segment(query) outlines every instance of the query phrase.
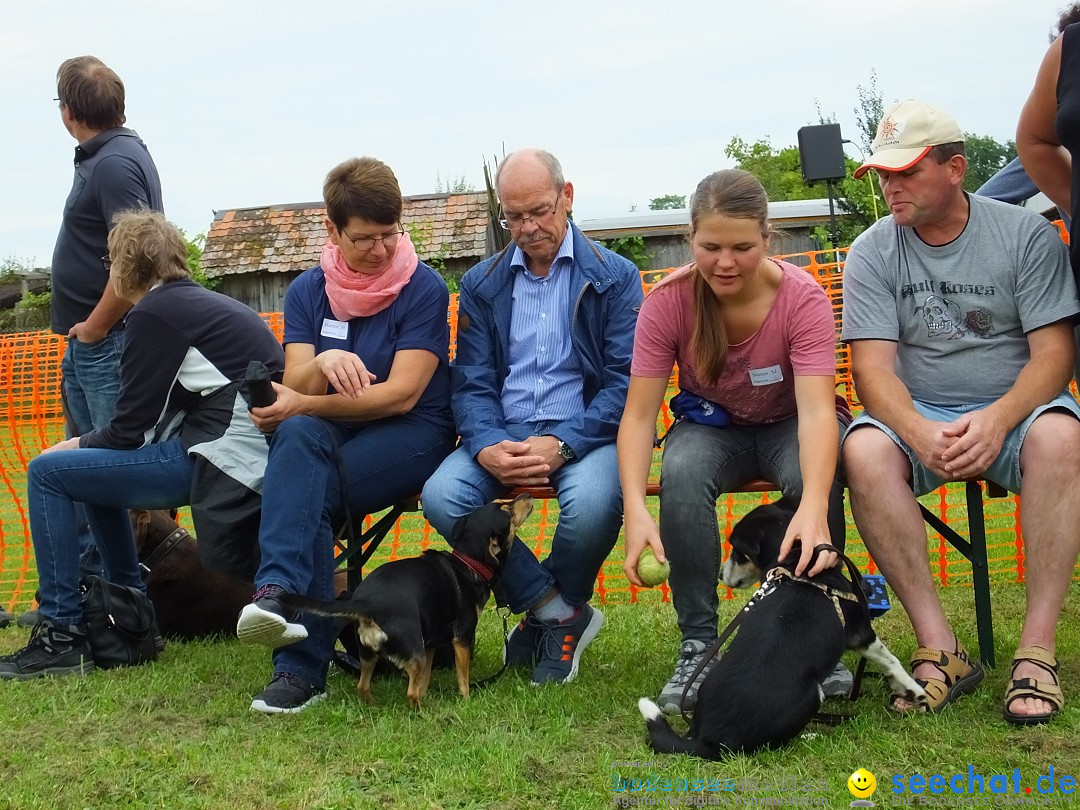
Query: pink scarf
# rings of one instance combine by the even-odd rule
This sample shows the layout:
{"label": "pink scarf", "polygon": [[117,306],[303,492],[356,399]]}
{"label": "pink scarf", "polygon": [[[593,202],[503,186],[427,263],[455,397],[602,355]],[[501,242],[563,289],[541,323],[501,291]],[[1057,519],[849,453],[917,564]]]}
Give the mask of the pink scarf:
{"label": "pink scarf", "polygon": [[325,288],[332,312],[338,320],[346,321],[375,314],[391,305],[401,290],[410,280],[418,265],[418,258],[407,230],[399,241],[392,260],[376,273],[362,273],[351,269],[344,260],[338,247],[328,239],[323,249],[320,261],[326,284]]}

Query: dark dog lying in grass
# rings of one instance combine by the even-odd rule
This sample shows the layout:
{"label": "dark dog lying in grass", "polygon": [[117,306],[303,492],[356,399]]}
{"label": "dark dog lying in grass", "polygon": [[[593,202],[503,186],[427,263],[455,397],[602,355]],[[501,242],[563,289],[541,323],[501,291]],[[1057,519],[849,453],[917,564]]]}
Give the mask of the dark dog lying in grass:
{"label": "dark dog lying in grass", "polygon": [[191,639],[218,634],[235,636],[236,616],[243,607],[251,602],[255,589],[254,584],[206,569],[201,563],[196,540],[176,523],[175,513],[164,510],[131,510],[131,519],[139,560],[150,569],[146,577],[147,592],[154,605],[159,629],[164,636],[185,639]]}
{"label": "dark dog lying in grass", "polygon": [[[786,574],[767,582],[744,617],[729,648],[702,681],[688,736],[676,735],[654,702],[642,697],[638,706],[646,720],[651,748],[658,753],[685,753],[715,760],[726,754],[782,745],[797,736],[816,714],[824,697],[819,684],[834,668],[845,649],[853,649],[882,668],[895,693],[916,704],[927,704],[924,691],[874,633],[865,600],[857,600],[853,586],[838,567],[827,569],[808,581],[790,578],[799,559],[798,546],[782,564],[778,562],[780,546],[797,505],[787,498],[756,508],[735,525],[730,538],[732,552],[723,568],[723,582],[731,587],[746,587],[762,580],[764,574],[779,566]],[[823,587],[838,595],[832,598]]]}
{"label": "dark dog lying in grass", "polygon": [[322,602],[291,593],[279,597],[286,608],[332,617],[345,618],[355,623],[361,659],[361,672],[356,691],[365,702],[372,703],[371,680],[378,658],[383,657],[404,671],[409,677],[408,697],[414,708],[418,708],[428,688],[436,648],[450,642],[453,646],[458,687],[463,698],[469,695],[469,672],[479,613],[488,600],[492,581],[497,577],[519,528],[532,512],[532,498],[525,493],[512,500],[501,500],[485,505],[459,521],[454,531],[453,552],[429,549],[418,557],[393,561],[379,566],[360,583],[352,601]]}

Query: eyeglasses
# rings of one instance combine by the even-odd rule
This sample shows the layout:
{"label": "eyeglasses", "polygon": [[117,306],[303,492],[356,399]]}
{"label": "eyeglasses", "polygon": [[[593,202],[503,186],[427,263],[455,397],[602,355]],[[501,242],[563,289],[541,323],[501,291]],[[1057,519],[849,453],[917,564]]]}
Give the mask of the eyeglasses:
{"label": "eyeglasses", "polygon": [[562,195],[557,192],[556,198],[549,210],[534,211],[528,214],[512,213],[507,214],[499,220],[500,226],[506,230],[515,230],[521,228],[527,220],[538,224],[551,218],[556,212]]}
{"label": "eyeglasses", "polygon": [[104,269],[107,273],[111,272],[112,261],[109,255],[105,255],[100,258],[101,262]]}
{"label": "eyeglasses", "polygon": [[385,248],[390,249],[395,247],[405,232],[403,227],[399,226],[400,230],[380,236],[372,236],[356,238],[349,236],[343,229],[339,229],[340,235],[351,243],[356,250],[362,253],[370,251],[377,243],[381,242]]}

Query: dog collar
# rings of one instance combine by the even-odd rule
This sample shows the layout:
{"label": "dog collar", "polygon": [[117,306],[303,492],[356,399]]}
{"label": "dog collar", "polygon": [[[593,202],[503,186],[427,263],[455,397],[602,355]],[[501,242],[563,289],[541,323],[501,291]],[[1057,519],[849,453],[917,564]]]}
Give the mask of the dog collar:
{"label": "dog collar", "polygon": [[139,566],[144,576],[149,574],[155,566],[161,562],[179,543],[184,538],[189,536],[185,528],[179,526],[173,532],[168,535],[151,555],[145,563],[140,563]]}
{"label": "dog collar", "polygon": [[491,582],[495,576],[495,571],[488,565],[456,550],[452,550],[451,554],[474,572],[480,579],[486,583]]}

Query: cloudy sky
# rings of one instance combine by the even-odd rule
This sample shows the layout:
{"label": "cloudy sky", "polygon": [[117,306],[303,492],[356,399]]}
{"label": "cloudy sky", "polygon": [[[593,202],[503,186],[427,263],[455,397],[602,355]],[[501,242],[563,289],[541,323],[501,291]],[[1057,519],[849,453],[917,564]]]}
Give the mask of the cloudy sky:
{"label": "cloudy sky", "polygon": [[433,193],[437,178],[462,178],[482,189],[482,160],[526,145],[542,146],[557,154],[576,190],[576,218],[619,215],[666,193],[687,194],[704,174],[731,164],[722,151],[733,136],[793,146],[799,126],[817,123],[816,103],[841,123],[845,137],[858,141],[853,108],[873,69],[886,102],[914,95],[951,110],[963,129],[1003,140],[1013,137],[1016,119],[1047,45],[1047,34],[1066,0],[908,0],[903,3],[847,0],[728,2],[721,0],[582,0],[529,3],[416,0],[406,3],[251,0],[55,1],[0,0],[0,256],[47,266],[71,176],[74,142],[62,127],[54,99],[56,67],[68,56],[93,53],[119,72],[127,87],[128,124],[146,140],[161,172],[167,216],[190,234],[207,231],[216,209],[318,200],[325,171],[347,157],[369,153],[393,167],[406,194]]}

